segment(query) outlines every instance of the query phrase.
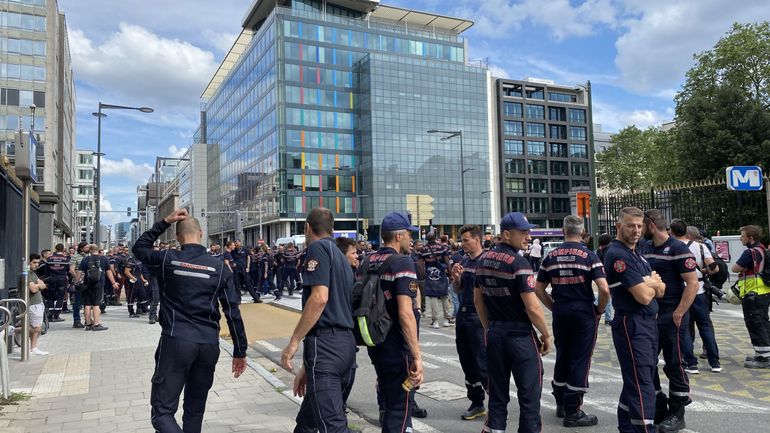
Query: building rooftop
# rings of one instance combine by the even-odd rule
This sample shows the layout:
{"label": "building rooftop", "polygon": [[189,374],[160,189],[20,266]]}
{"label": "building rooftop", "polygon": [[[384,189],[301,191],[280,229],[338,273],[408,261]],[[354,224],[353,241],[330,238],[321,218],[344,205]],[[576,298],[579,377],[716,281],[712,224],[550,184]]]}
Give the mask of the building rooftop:
{"label": "building rooftop", "polygon": [[236,65],[241,55],[247,48],[252,37],[253,31],[248,29],[243,29],[226,56],[221,63],[202,94],[201,98],[207,99],[213,96],[216,91],[227,76],[232,68]]}

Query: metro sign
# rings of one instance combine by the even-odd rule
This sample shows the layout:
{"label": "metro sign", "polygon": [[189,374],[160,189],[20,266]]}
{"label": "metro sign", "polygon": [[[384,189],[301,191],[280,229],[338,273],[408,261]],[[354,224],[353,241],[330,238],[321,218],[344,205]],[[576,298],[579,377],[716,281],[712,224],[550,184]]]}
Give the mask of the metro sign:
{"label": "metro sign", "polygon": [[726,168],[727,186],[729,190],[742,191],[758,191],[763,189],[763,176],[762,169],[757,166],[731,166]]}

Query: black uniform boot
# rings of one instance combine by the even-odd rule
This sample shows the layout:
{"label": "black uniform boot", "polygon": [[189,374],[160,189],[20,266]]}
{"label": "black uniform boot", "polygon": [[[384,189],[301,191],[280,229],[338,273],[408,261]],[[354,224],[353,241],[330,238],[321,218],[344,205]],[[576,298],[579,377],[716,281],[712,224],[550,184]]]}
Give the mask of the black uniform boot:
{"label": "black uniform boot", "polygon": [[663,433],[669,433],[678,432],[686,427],[684,416],[684,406],[677,402],[676,404],[672,404],[670,412],[658,426],[658,432]]}
{"label": "black uniform boot", "polygon": [[577,411],[566,415],[562,424],[566,427],[582,427],[593,426],[598,424],[598,419],[595,415],[589,414],[584,413],[581,409]]}
{"label": "black uniform boot", "polygon": [[655,409],[654,424],[657,425],[661,423],[665,419],[669,413],[668,401],[668,397],[663,392],[657,392],[656,395]]}

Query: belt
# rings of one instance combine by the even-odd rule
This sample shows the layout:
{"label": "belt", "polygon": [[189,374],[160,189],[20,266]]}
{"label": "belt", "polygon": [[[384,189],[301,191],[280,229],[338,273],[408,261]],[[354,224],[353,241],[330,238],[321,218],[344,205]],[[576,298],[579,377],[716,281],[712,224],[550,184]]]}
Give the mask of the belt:
{"label": "belt", "polygon": [[348,332],[352,332],[352,329],[348,328],[340,327],[318,327],[310,330],[307,335],[314,336],[327,334],[331,334]]}
{"label": "belt", "polygon": [[656,319],[657,319],[658,315],[658,313],[652,314],[637,312],[629,312],[615,309],[615,316],[637,316],[645,318]]}

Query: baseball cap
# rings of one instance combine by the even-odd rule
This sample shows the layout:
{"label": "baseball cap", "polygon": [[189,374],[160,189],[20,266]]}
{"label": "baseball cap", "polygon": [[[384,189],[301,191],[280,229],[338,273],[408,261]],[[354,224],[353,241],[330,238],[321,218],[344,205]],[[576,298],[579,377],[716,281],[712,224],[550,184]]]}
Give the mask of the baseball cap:
{"label": "baseball cap", "polygon": [[507,214],[502,218],[500,223],[500,227],[502,231],[515,229],[516,230],[529,230],[538,226],[534,224],[530,224],[526,217],[523,213],[519,212],[512,212]]}
{"label": "baseball cap", "polygon": [[389,212],[383,219],[381,225],[380,230],[385,232],[403,230],[418,231],[418,228],[412,225],[410,216],[404,213],[398,212]]}

